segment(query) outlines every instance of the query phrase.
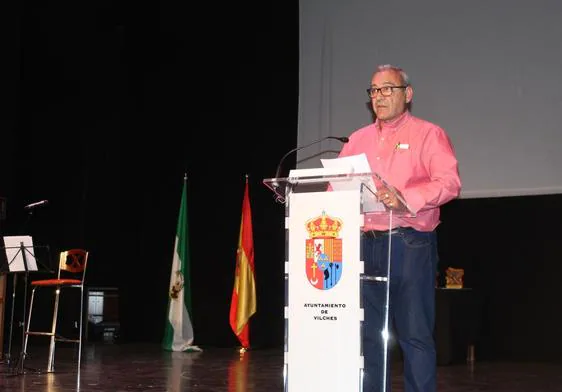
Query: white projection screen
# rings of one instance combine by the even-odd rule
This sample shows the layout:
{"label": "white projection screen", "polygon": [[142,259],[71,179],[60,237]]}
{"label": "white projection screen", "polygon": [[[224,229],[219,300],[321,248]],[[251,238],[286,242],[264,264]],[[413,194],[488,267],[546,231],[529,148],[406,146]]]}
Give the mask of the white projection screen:
{"label": "white projection screen", "polygon": [[[562,193],[562,16],[562,0],[477,0],[467,1],[445,0],[407,1],[344,0],[300,0],[300,40],[298,144],[304,145],[326,136],[347,136],[354,130],[371,122],[371,114],[367,108],[368,98],[365,91],[369,86],[372,73],[378,64],[392,64],[402,67],[410,76],[414,90],[412,114],[443,126],[450,136],[459,159],[463,189],[461,198],[474,198]],[[333,158],[341,148],[341,143],[330,140],[299,151],[297,155],[297,168],[320,167],[319,158]]]}

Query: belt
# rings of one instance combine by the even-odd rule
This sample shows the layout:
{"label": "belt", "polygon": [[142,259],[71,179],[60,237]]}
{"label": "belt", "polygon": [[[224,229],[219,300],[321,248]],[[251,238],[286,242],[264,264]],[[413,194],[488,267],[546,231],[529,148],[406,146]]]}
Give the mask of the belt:
{"label": "belt", "polygon": [[374,238],[372,239],[379,238],[385,236],[398,234],[408,232],[415,230],[411,227],[395,227],[397,228],[393,228],[390,230],[371,230],[363,232],[363,236],[369,238]]}

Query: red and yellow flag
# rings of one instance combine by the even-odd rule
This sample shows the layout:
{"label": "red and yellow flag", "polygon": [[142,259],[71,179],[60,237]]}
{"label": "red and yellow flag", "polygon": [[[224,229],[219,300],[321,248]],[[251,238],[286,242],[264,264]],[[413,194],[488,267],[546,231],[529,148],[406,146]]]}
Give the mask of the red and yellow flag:
{"label": "red and yellow flag", "polygon": [[256,311],[255,275],[254,262],[254,252],[251,213],[248,179],[246,176],[246,181],[242,207],[242,216],[238,246],[237,250],[235,278],[230,310],[230,326],[244,348],[250,348],[249,333],[249,319]]}

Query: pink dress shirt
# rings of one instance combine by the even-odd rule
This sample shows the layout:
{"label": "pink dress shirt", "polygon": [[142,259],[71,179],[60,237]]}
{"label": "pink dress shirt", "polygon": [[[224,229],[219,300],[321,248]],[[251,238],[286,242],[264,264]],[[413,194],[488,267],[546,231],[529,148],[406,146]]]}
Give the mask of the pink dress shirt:
{"label": "pink dress shirt", "polygon": [[[365,153],[371,168],[402,193],[411,210],[416,213],[415,217],[400,216],[394,213],[392,227],[411,227],[420,231],[433,231],[440,222],[440,206],[458,196],[461,188],[461,182],[458,171],[458,162],[455,156],[453,147],[445,131],[436,125],[416,117],[407,111],[391,122],[376,122],[354,132],[339,154],[340,157]],[[388,230],[389,226],[388,214],[366,213],[364,230]]]}

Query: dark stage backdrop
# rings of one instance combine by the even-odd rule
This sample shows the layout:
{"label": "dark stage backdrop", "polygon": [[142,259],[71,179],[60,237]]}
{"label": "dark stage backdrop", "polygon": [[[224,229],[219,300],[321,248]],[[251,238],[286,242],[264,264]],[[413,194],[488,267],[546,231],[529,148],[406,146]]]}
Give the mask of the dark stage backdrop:
{"label": "dark stage backdrop", "polygon": [[[258,312],[251,320],[252,344],[258,347],[283,345],[283,308],[284,210],[260,181],[274,175],[280,157],[297,143],[299,57],[298,1],[256,5],[191,6],[166,1],[150,6],[106,2],[13,7],[14,18],[6,22],[3,74],[2,140],[0,196],[7,197],[7,218],[1,222],[2,235],[31,234],[36,244],[49,245],[53,260],[60,249],[83,246],[91,251],[89,285],[119,287],[121,339],[126,342],[160,342],[163,333],[173,246],[184,171],[188,174],[188,202],[195,343],[201,346],[233,346],[238,345],[228,323],[245,174],[249,174],[254,230]],[[466,284],[476,288],[480,295],[478,354],[482,358],[555,358],[562,350],[559,321],[553,317],[561,298],[558,286],[561,229],[556,220],[561,216],[561,195],[517,198],[456,200],[443,209],[443,225],[439,228],[441,269],[451,266],[466,268]],[[50,203],[28,215],[22,206],[46,198]],[[294,168],[293,156],[285,164]]]}
{"label": "dark stage backdrop", "polygon": [[[253,342],[258,345],[282,344],[283,260],[284,241],[283,208],[262,183],[262,178],[273,177],[280,157],[295,145],[298,96],[298,43],[297,2],[281,7],[264,5],[258,9],[238,4],[230,6],[185,6],[165,1],[156,6],[117,6],[108,1],[89,5],[72,3],[19,9],[11,28],[8,72],[2,75],[10,90],[2,92],[10,104],[3,119],[2,195],[8,198],[8,215],[3,228],[4,235],[25,233],[33,235],[35,243],[49,245],[54,259],[60,250],[70,247],[85,247],[91,251],[88,281],[91,286],[118,286],[120,295],[121,338],[125,341],[161,341],[165,322],[171,263],[184,173],[188,174],[188,202],[195,333],[198,345],[234,345],[238,342],[229,327],[229,307],[233,284],[245,175],[249,174],[251,203],[253,212],[259,311],[252,320]],[[44,198],[50,202],[29,216],[22,208],[27,204]],[[285,163],[294,166],[294,156]]]}

